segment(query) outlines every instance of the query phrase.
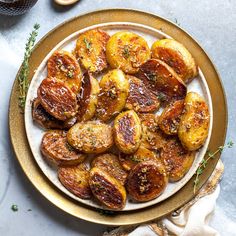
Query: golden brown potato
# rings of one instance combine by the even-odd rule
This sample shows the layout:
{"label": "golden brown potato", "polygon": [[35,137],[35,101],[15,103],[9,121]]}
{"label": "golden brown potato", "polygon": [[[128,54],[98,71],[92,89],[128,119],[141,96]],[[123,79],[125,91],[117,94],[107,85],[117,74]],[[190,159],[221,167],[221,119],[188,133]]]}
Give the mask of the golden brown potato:
{"label": "golden brown potato", "polygon": [[32,102],[32,117],[34,122],[35,122],[43,128],[46,129],[68,129],[74,125],[76,121],[76,117],[73,117],[65,121],[58,120],[45,111],[45,110],[40,103],[39,99],[37,98],[35,98]]}
{"label": "golden brown potato", "polygon": [[160,102],[158,98],[148,89],[146,87],[141,80],[133,76],[127,75],[126,78],[128,78],[130,86],[129,89],[129,94],[126,102],[126,106],[125,107],[130,110],[132,109],[136,111],[137,112],[153,112],[157,110],[160,106]]}
{"label": "golden brown potato", "polygon": [[145,147],[150,150],[159,151],[165,145],[167,136],[160,130],[158,123],[158,122],[159,117],[153,114],[139,114],[140,120],[141,118],[142,128],[142,136],[141,145]]}
{"label": "golden brown potato", "polygon": [[44,157],[50,162],[57,165],[73,165],[78,164],[84,161],[85,157],[85,155],[80,153],[68,144],[67,139],[67,133],[66,131],[58,130],[50,130],[52,131],[47,131],[44,135],[42,139],[41,146],[41,151]]}
{"label": "golden brown potato", "polygon": [[105,171],[109,174],[113,176],[116,180],[120,181],[121,184],[124,185],[127,177],[127,174],[120,164],[118,157],[112,154],[108,153],[96,157],[92,162],[91,165],[93,167],[97,167]]}
{"label": "golden brown potato", "polygon": [[110,209],[115,210],[121,210],[124,208],[126,201],[126,191],[123,185],[117,180],[112,176],[110,175],[105,171],[104,170],[97,167],[93,167],[90,172],[90,177],[89,181],[90,187],[95,198],[105,206]]}
{"label": "golden brown potato", "polygon": [[79,123],[75,124],[68,132],[67,136],[68,142],[71,146],[80,151],[87,153],[101,153],[107,151],[113,144],[113,139],[112,128],[108,125],[104,124],[94,121],[89,121],[91,122]]}
{"label": "golden brown potato", "polygon": [[120,113],[115,119],[114,122],[114,139],[117,146],[121,151],[128,154],[131,153],[135,152],[138,148],[140,144],[141,140],[142,131],[141,124],[140,120],[136,113],[132,110],[131,110]]}
{"label": "golden brown potato", "polygon": [[47,112],[54,117],[60,120],[64,121],[76,115],[78,107],[77,103],[76,94],[67,86],[66,86],[64,82],[56,79],[54,78],[45,78],[41,83],[37,91],[37,94],[40,101],[40,103]]}
{"label": "golden brown potato", "polygon": [[156,161],[157,159],[157,157],[155,153],[149,150],[142,146],[140,146],[136,152],[132,154],[129,155],[121,153],[119,156],[119,160],[121,164],[125,170],[129,171],[137,164],[143,161],[151,160]]}
{"label": "golden brown potato", "polygon": [[106,53],[106,45],[110,37],[107,33],[98,29],[93,29],[95,30],[90,30],[85,32],[80,35],[79,36],[77,40],[75,51],[76,58],[78,58],[83,67],[87,70],[93,73],[101,72],[102,71],[107,68]]}
{"label": "golden brown potato", "polygon": [[198,94],[194,92],[189,92],[186,97],[185,100],[185,105],[184,112],[181,118],[178,131],[178,135],[181,142],[184,147],[188,150],[193,151],[199,149],[204,143],[208,135],[208,133],[210,118],[208,106],[202,97]]}
{"label": "golden brown potato", "polygon": [[97,97],[99,93],[99,84],[97,80],[90,74],[89,73],[85,73],[84,78],[83,76],[82,87],[81,92],[80,92],[78,100],[79,107],[77,115],[77,120],[80,121],[87,121],[91,119],[94,115],[96,111],[96,108],[98,100]]}
{"label": "golden brown potato", "polygon": [[177,134],[180,121],[184,108],[184,100],[177,100],[167,106],[163,111],[159,118],[159,126],[160,128],[165,134],[170,135],[175,135]]}
{"label": "golden brown potato", "polygon": [[156,59],[152,59],[150,60],[149,60],[141,66],[136,76],[143,81],[147,88],[151,90],[159,99],[166,103],[175,100],[179,100],[185,98],[187,90],[186,86],[182,80],[173,69],[164,62],[160,60]]}
{"label": "golden brown potato", "polygon": [[128,94],[129,88],[129,83],[124,74],[121,70],[117,69],[109,71],[106,75],[105,74],[102,78],[99,84],[100,86],[100,92],[98,96],[97,115],[98,118],[103,121],[106,121],[110,119],[115,115],[119,113],[124,108]]}
{"label": "golden brown potato", "polygon": [[53,53],[53,54],[49,59],[47,63],[48,77],[53,77],[60,80],[64,81],[67,86],[74,92],[77,94],[80,90],[81,86],[82,73],[81,72],[80,67],[75,57],[70,53],[66,51],[57,51]]}
{"label": "golden brown potato", "polygon": [[134,33],[125,31],[121,31],[123,32],[118,32],[113,35],[109,40],[107,44],[106,51],[107,59],[109,63],[112,68],[119,68],[126,73],[131,74],[133,74],[137,72],[140,65],[141,65],[145,62],[150,58],[150,50],[146,41],[140,36]]}
{"label": "golden brown potato", "polygon": [[175,71],[185,82],[189,79],[195,77],[198,73],[198,69],[196,63],[194,59],[188,50],[180,43],[173,39],[163,39],[156,41],[152,46],[151,50],[152,54],[152,58],[159,59],[165,62],[166,63],[175,70]]}
{"label": "golden brown potato", "polygon": [[182,178],[183,178],[190,168],[191,167],[195,157],[195,152],[188,151],[184,149],[179,140],[175,137],[174,138],[170,138],[164,147],[161,151],[161,153],[160,157],[164,165],[169,176],[169,181],[173,182],[178,181]]}
{"label": "golden brown potato", "polygon": [[81,164],[76,166],[66,167],[59,167],[58,172],[58,177],[63,186],[75,195],[83,199],[89,199],[92,197],[92,193],[90,189],[89,182],[89,172],[85,164],[83,163]]}
{"label": "golden brown potato", "polygon": [[164,191],[166,187],[168,182],[168,178],[164,167],[161,162],[154,161],[148,160],[150,161],[145,161],[141,162],[134,167],[130,172],[128,176],[127,183],[127,190],[130,195],[135,201],[140,202],[144,202],[152,200],[156,198]]}

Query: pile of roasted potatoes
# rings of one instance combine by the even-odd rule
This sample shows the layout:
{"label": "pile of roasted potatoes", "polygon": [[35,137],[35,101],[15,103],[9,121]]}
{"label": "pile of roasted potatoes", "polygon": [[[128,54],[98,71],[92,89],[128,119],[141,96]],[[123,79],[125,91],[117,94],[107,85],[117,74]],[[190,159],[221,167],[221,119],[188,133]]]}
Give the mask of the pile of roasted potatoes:
{"label": "pile of roasted potatoes", "polygon": [[[79,35],[73,52],[60,50],[53,53],[47,63],[47,77],[41,83],[37,90],[37,96],[32,103],[32,116],[34,121],[43,128],[47,130],[42,138],[41,151],[47,161],[56,165],[60,182],[71,192],[78,197],[84,199],[94,199],[106,208],[114,210],[122,210],[125,206],[128,194],[132,202],[145,202],[157,198],[165,189],[168,183],[178,181],[188,172],[194,160],[196,151],[203,145],[208,134],[209,122],[209,114],[208,105],[200,95],[194,92],[187,92],[187,84],[198,75],[198,68],[194,59],[187,49],[180,43],[172,39],[165,39],[157,40],[150,48],[144,38],[132,32],[126,31],[118,32],[111,36],[106,32],[99,29],[94,29],[83,33]],[[161,115],[156,115],[158,110]]]}

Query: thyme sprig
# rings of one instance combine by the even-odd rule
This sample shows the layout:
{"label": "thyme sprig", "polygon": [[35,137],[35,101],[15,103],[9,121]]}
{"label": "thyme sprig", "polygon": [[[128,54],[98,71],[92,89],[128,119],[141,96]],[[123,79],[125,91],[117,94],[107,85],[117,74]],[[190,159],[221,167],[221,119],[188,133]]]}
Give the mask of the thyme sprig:
{"label": "thyme sprig", "polygon": [[223,153],[221,152],[226,148],[232,148],[234,144],[232,141],[229,141],[226,145],[222,146],[219,146],[217,150],[214,152],[212,152],[208,151],[206,155],[206,158],[203,159],[199,165],[197,170],[195,174],[196,176],[194,182],[194,193],[196,193],[196,189],[199,183],[200,182],[199,177],[203,172],[207,165],[209,160],[212,159],[214,159],[215,155],[219,153]]}
{"label": "thyme sprig", "polygon": [[29,82],[28,78],[29,72],[29,59],[31,55],[38,33],[38,29],[40,28],[40,25],[36,23],[33,28],[33,31],[31,32],[29,37],[25,46],[25,50],[24,57],[21,69],[18,77],[19,91],[20,92],[19,99],[19,105],[22,110],[24,109],[26,100],[27,93],[29,86]]}

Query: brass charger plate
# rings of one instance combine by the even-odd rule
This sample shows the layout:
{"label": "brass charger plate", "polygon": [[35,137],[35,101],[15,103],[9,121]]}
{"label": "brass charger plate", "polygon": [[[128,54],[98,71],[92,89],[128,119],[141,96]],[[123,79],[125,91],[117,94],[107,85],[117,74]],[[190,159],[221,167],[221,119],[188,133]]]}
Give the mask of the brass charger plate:
{"label": "brass charger plate", "polygon": [[[195,58],[205,77],[211,94],[213,107],[213,125],[212,133],[209,145],[209,150],[215,150],[219,146],[224,145],[227,125],[227,106],[224,91],[218,74],[210,59],[204,51],[192,37],[176,25],[158,16],[139,11],[126,9],[108,9],[89,13],[73,18],[58,26],[41,39],[35,47],[30,59],[30,69],[29,78],[33,77],[35,71],[41,62],[52,48],[69,35],[79,30],[92,25],[109,22],[130,22],[143,24],[161,30],[185,45]],[[91,222],[109,225],[125,225],[141,223],[162,217],[170,213],[190,200],[194,197],[193,188],[194,177],[179,191],[171,197],[161,203],[143,209],[126,212],[119,212],[114,215],[105,215],[93,208],[82,204],[75,201],[64,194],[53,185],[42,172],[36,162],[31,152],[25,132],[24,118],[18,105],[18,99],[19,95],[17,79],[13,86],[10,100],[9,115],[9,127],[11,140],[15,154],[23,170],[29,179],[39,192],[55,205],[64,211],[74,216]],[[211,159],[204,172],[200,177],[200,183],[198,189],[204,184],[213,171],[220,156],[218,155],[215,159]],[[218,108],[220,112],[214,112]]]}

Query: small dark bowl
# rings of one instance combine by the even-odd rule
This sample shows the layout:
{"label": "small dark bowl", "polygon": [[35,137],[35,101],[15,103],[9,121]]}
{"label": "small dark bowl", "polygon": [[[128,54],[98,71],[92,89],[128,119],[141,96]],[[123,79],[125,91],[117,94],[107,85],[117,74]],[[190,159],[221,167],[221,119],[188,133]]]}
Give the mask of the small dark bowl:
{"label": "small dark bowl", "polygon": [[29,10],[34,6],[37,1],[38,0],[0,0],[0,14],[7,15],[19,15],[23,14]]}

